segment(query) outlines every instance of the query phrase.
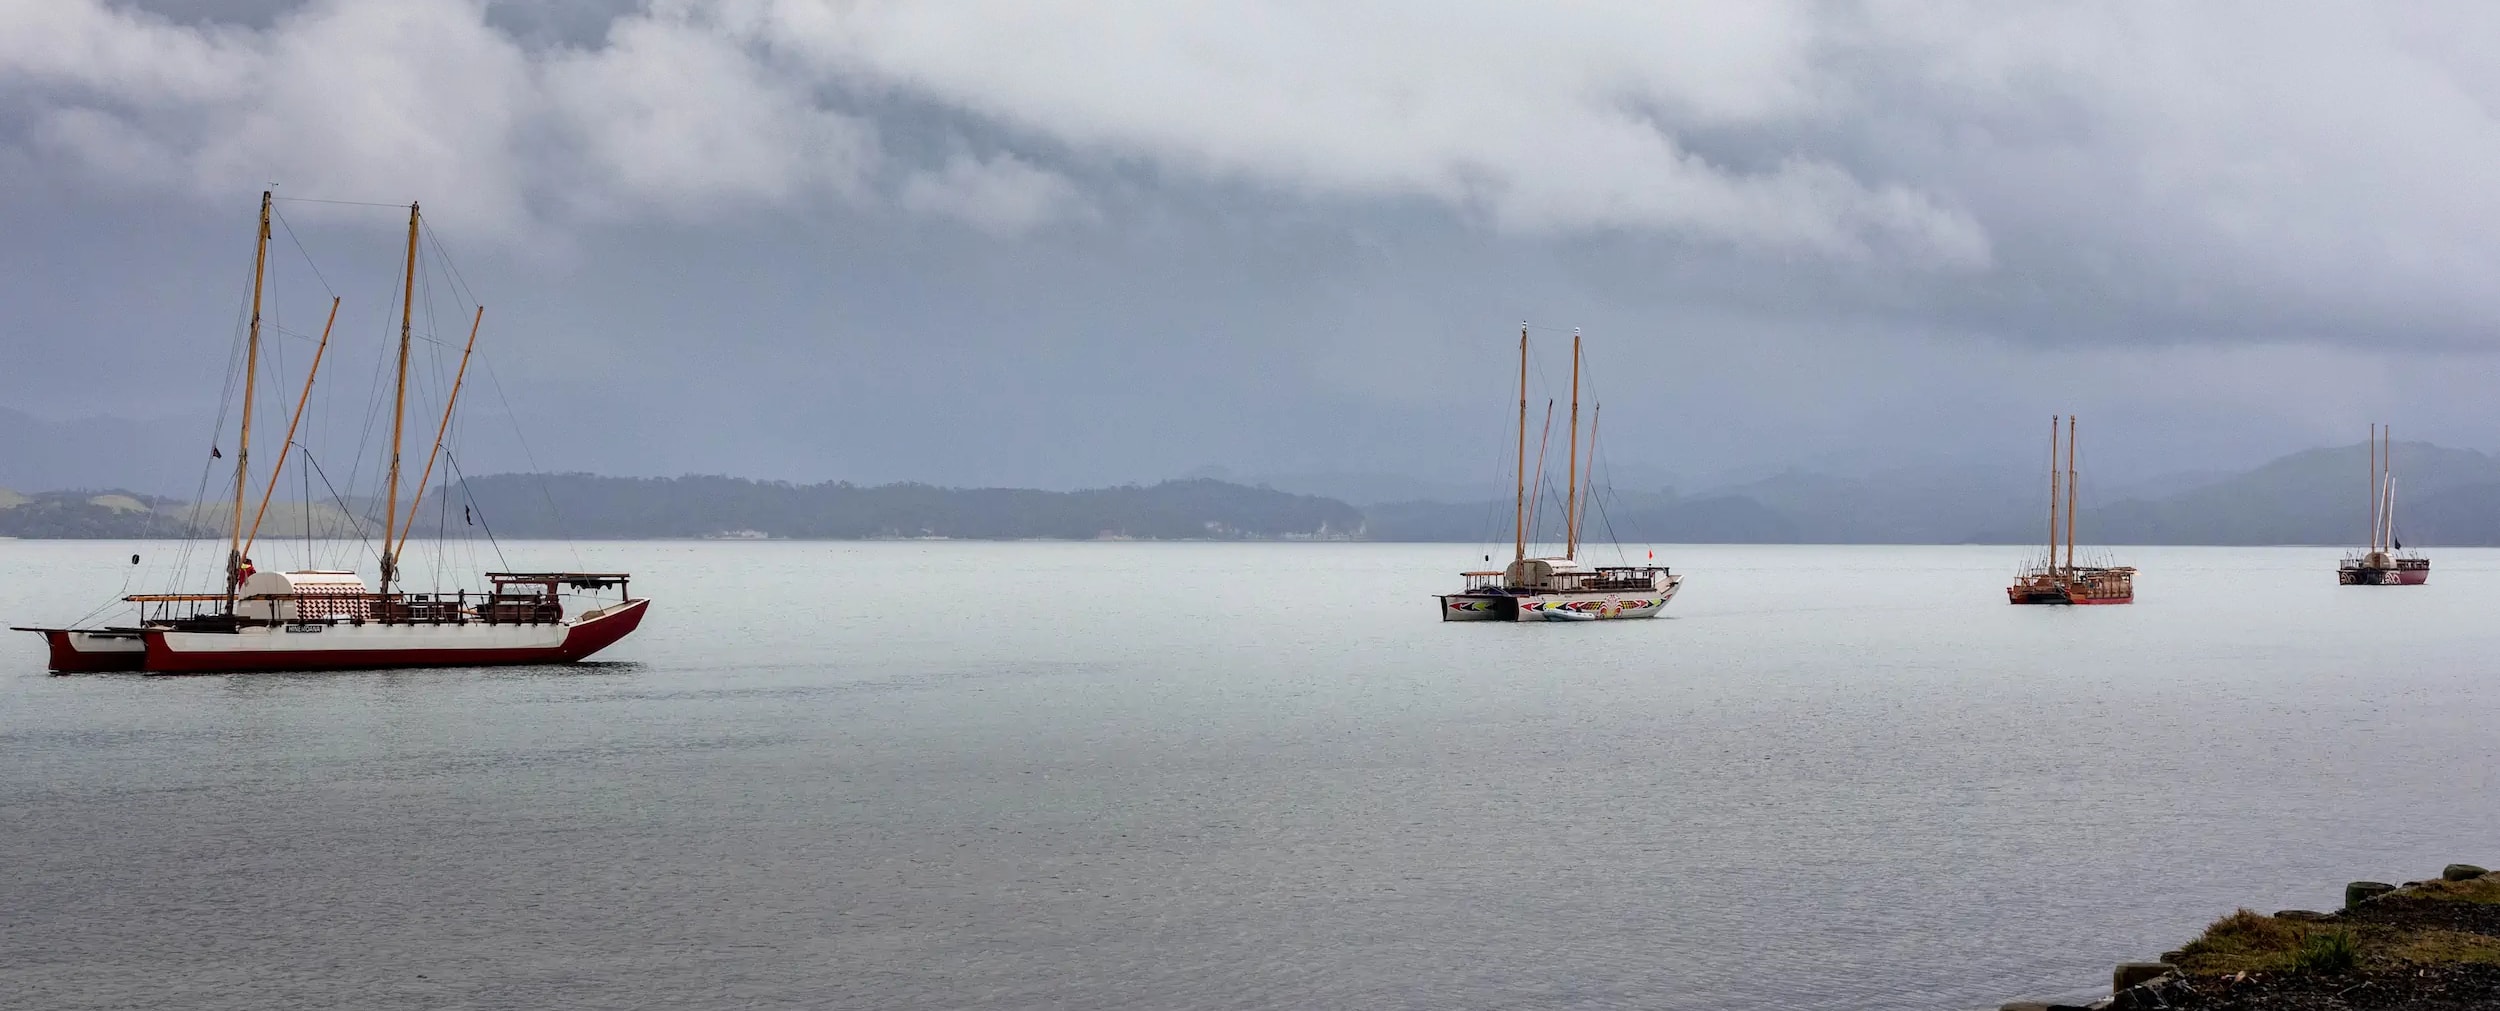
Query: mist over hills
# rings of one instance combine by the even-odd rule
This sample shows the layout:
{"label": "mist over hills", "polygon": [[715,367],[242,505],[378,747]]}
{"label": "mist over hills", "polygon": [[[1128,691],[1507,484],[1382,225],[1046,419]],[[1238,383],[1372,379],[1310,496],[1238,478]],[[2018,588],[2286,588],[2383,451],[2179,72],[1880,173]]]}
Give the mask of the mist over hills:
{"label": "mist over hills", "polygon": [[[1227,540],[1350,539],[1361,535],[1363,513],[1337,501],[1199,479],[1065,493],[1022,489],[948,489],[909,484],[863,487],[840,483],[804,485],[707,476],[662,479],[506,474],[480,477],[434,492],[418,510],[413,537],[492,535],[501,537],[607,539],[750,537],[825,539],[892,539],[901,538]],[[220,536],[229,528],[232,506],[114,492],[0,493],[0,537],[117,538]],[[341,505],[272,504],[263,536],[366,537],[381,531],[381,503],[360,499]]]}
{"label": "mist over hills", "polygon": [[[1853,477],[1793,471],[1747,483],[1697,492],[1602,493],[1585,526],[1587,538],[1655,543],[2026,543],[2046,538],[2047,475],[2044,468],[2028,472],[1971,468],[1900,469]],[[2239,473],[2179,472],[2102,491],[2085,471],[2079,534],[2087,542],[2110,544],[2343,544],[2367,539],[2369,448],[2358,444],[2302,451]],[[2416,545],[2500,545],[2500,458],[2416,442],[2397,444],[2398,534]],[[1505,498],[1468,504],[1416,501],[1368,505],[1369,539],[1498,542],[1510,539],[1513,502]],[[1559,540],[1561,510],[1550,494],[1538,510],[1538,540]]]}
{"label": "mist over hills", "polygon": [[[1240,540],[1349,539],[1497,544],[1511,540],[1514,504],[1510,496],[1368,502],[1359,506],[1314,490],[1320,484],[1379,493],[1431,488],[1419,482],[1339,474],[1253,485],[1208,477],[1077,491],[827,483],[807,485],[712,476],[665,478],[500,474],[471,479],[429,499],[416,537],[473,525],[509,537],[668,538],[739,536],[839,539],[904,538]],[[1933,467],[1844,476],[1796,471],[1701,491],[1602,489],[1589,506],[1584,537],[1598,543],[2027,543],[2046,537],[2047,475],[1986,468]],[[2366,538],[2368,449],[2358,444],[2302,451],[2237,474],[2186,472],[2104,492],[2084,473],[2080,539],[2093,544],[2349,544]],[[2397,530],[2416,547],[2500,545],[2500,459],[2475,451],[2399,442]],[[0,537],[161,537],[224,526],[226,505],[118,492],[0,492]],[[358,499],[312,506],[273,504],[270,529],[345,537],[380,527],[376,503]],[[1564,508],[1550,484],[1534,510],[1534,541],[1559,542]]]}

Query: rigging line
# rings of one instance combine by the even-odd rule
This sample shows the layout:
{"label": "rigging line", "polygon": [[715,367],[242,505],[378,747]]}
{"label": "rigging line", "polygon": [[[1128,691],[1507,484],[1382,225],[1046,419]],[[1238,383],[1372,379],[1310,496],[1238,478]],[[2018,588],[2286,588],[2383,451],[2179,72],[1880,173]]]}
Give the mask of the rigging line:
{"label": "rigging line", "polygon": [[[1610,512],[1606,507],[1607,500],[1618,494],[1611,477],[1612,470],[1610,458],[1605,457],[1602,446],[1594,445],[1594,438],[1591,453],[1591,481],[1593,490],[1602,489],[1590,496],[1598,507],[1610,541],[1614,544],[1619,564],[1629,565],[1628,557],[1624,552],[1621,538],[1612,525]],[[1601,466],[1608,476],[1603,484],[1598,483],[1596,473]]]}
{"label": "rigging line", "polygon": [[453,294],[470,306],[478,304],[475,294],[457,268],[445,245],[441,240],[437,229],[429,222],[423,229],[426,240],[432,245],[435,254],[453,287]]}
{"label": "rigging line", "polygon": [[389,203],[283,196],[273,196],[273,201],[348,206],[405,209],[408,205],[404,203]]}
{"label": "rigging line", "polygon": [[[122,603],[129,594],[130,585],[139,567],[135,562],[138,556],[134,555],[134,564],[124,568],[124,578],[120,588],[110,599],[72,621],[68,623],[72,628],[85,625],[118,603]],[[152,523],[155,511],[151,508],[148,523]],[[143,534],[142,539],[146,539],[147,526],[143,525]]]}
{"label": "rigging line", "polygon": [[348,507],[345,500],[326,476],[326,472],[318,465],[317,460],[307,447],[305,450],[305,459],[312,472],[320,476],[324,485],[331,493],[334,501],[339,507],[357,541],[370,551],[371,543],[354,511]]}
{"label": "rigging line", "polygon": [[446,460],[453,474],[457,475],[469,510],[485,533],[490,545],[496,556],[499,570],[509,571],[510,566],[503,553],[498,540],[493,533],[484,511],[477,503],[464,471],[460,469],[455,457],[447,449]]}
{"label": "rigging line", "polygon": [[[512,424],[516,440],[523,450],[527,461],[550,511],[549,515],[558,530],[569,530],[569,524],[565,523],[553,497],[543,469],[536,460],[525,433],[492,365],[491,359],[481,359],[480,364],[506,410],[506,417]],[[565,539],[569,553],[573,555],[576,569],[584,567],[580,559],[577,543],[567,534]]]}
{"label": "rigging line", "polygon": [[264,331],[271,332],[305,341],[316,340],[318,335],[296,330],[271,322],[265,322]]}
{"label": "rigging line", "polygon": [[[311,496],[309,465],[302,476],[303,486],[303,496],[302,506],[305,523],[305,538],[303,546],[303,565],[307,570],[315,567],[313,503]],[[299,445],[295,448],[300,452],[306,454],[309,462],[309,450]]]}
{"label": "rigging line", "polygon": [[220,395],[220,409],[211,430],[212,456],[203,462],[191,507],[185,518],[183,544],[171,566],[172,580],[178,584],[187,576],[189,562],[196,543],[208,485],[221,455],[218,445],[224,426],[232,410],[234,387],[243,366],[246,321],[249,313],[248,302],[238,303],[234,325],[230,333],[229,361]]}
{"label": "rigging line", "polygon": [[313,273],[325,289],[325,293],[337,297],[334,291],[303,244],[294,232],[282,213],[276,212],[273,207],[273,215],[279,222],[282,228],[303,257],[307,266]]}
{"label": "rigging line", "polygon": [[[387,352],[376,356],[369,385],[363,424],[354,444],[356,449],[347,483],[352,491],[360,485],[363,464],[367,453],[374,449],[374,437],[383,401],[381,394],[385,377],[394,357]],[[397,271],[393,273],[389,296],[379,310],[386,348],[391,346],[389,335],[396,329],[392,326],[393,306],[401,302],[400,291],[403,282]]]}
{"label": "rigging line", "polygon": [[1613,542],[1618,556],[1618,563],[1628,565],[1628,557],[1624,554],[1621,539],[1612,525],[1610,512],[1606,506],[1606,496],[1592,496],[1601,516],[1601,522],[1607,529],[1609,540]]}

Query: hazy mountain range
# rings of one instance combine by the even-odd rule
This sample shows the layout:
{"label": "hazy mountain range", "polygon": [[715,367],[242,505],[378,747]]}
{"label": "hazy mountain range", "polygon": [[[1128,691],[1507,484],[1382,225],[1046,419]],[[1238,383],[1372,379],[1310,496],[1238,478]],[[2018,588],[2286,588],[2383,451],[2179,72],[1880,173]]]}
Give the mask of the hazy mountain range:
{"label": "hazy mountain range", "polygon": [[[1584,528],[1589,539],[1640,542],[1819,543],[2025,543],[2047,537],[2046,466],[2031,472],[1943,468],[1887,471],[1856,477],[1794,472],[1704,492],[1602,493]],[[2368,448],[2356,445],[2302,451],[2243,472],[2183,473],[2108,489],[2097,488],[2088,470],[2083,476],[2080,538],[2104,544],[2340,544],[2367,539]],[[2398,533],[2415,544],[2500,545],[2500,460],[2480,452],[2398,442]],[[1507,499],[1467,507],[1422,501],[1367,505],[1371,539],[1501,541],[1510,537],[1513,504]],[[1539,511],[1538,529],[1549,541],[1560,528],[1560,508],[1549,494]]]}
{"label": "hazy mountain range", "polygon": [[[1512,539],[1512,498],[1397,479],[1343,474],[1222,481],[1208,475],[1157,484],[1066,492],[1019,489],[952,489],[923,485],[794,484],[709,476],[658,478],[504,474],[477,478],[429,500],[418,536],[480,524],[502,536],[620,538],[750,535],[805,538],[1340,539],[1498,543]],[[1584,536],[1594,543],[2026,543],[2046,537],[2047,474],[1973,468],[1929,468],[1844,476],[1797,471],[1695,492],[1607,487],[1590,506]],[[2240,473],[2182,474],[2104,491],[2084,476],[2081,540],[2098,544],[2348,544],[2366,537],[2368,449],[2359,444],[2296,453]],[[2414,545],[2500,545],[2500,458],[2421,443],[2399,443],[2398,536]],[[0,537],[177,537],[184,528],[222,528],[227,507],[124,492],[0,493]],[[269,529],[334,536],[380,525],[374,503],[357,500],[313,507],[274,505]],[[1564,508],[1550,486],[1535,507],[1536,541],[1558,541]],[[1388,496],[1422,487],[1446,498],[1396,500]]]}

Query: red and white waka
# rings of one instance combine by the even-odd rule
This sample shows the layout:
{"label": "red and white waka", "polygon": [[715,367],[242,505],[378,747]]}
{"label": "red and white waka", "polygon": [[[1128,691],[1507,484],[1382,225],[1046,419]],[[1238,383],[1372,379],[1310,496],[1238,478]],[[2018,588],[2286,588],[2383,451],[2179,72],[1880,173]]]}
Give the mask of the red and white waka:
{"label": "red and white waka", "polygon": [[[587,658],[636,630],[650,602],[630,595],[628,574],[613,572],[489,572],[485,591],[410,592],[400,585],[399,565],[456,405],[484,308],[477,308],[434,442],[404,514],[400,506],[402,430],[404,426],[420,222],[417,205],[411,205],[381,542],[370,546],[381,565],[377,586],[350,571],[308,568],[296,571],[257,571],[248,558],[291,448],[329,342],[327,323],[307,371],[286,441],[250,525],[244,524],[256,380],[260,357],[262,289],[271,232],[271,194],[263,193],[242,387],[243,413],[236,453],[222,592],[141,594],[122,598],[139,609],[134,624],[97,627],[17,627],[44,636],[50,669],[59,672],[139,671],[177,673],[328,670],[564,663]],[[333,296],[329,319],[335,323],[338,300]]]}

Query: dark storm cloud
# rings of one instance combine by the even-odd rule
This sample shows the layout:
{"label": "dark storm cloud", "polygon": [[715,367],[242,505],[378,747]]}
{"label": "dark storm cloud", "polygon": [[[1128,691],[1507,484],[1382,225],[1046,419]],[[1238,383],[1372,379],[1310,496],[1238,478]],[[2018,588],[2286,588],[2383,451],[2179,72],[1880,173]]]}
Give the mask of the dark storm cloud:
{"label": "dark storm cloud", "polygon": [[[2424,436],[2485,445],[2493,421],[2469,379],[2489,366],[2500,200],[2481,180],[2500,153],[2500,75],[2470,47],[2500,18],[2476,6],[2023,7],[1884,3],[1517,5],[834,4],[778,0],[493,4],[435,1],[113,5],[73,0],[0,11],[0,164],[11,178],[0,340],[22,366],[0,376],[0,403],[50,415],[214,412],[195,380],[203,331],[222,348],[235,244],[253,191],[426,202],[488,289],[492,344],[557,467],[1056,484],[1148,478],[1216,462],[1243,473],[1366,468],[1461,480],[1480,476],[1512,320],[1589,328],[1617,458],[1700,472],[1903,457],[2028,454],[2033,415],[2078,408],[2100,421],[2110,455],[2244,457],[2343,437],[2398,393]],[[371,304],[386,300],[390,215],[296,204],[289,212]],[[122,349],[99,380],[97,342]]]}

